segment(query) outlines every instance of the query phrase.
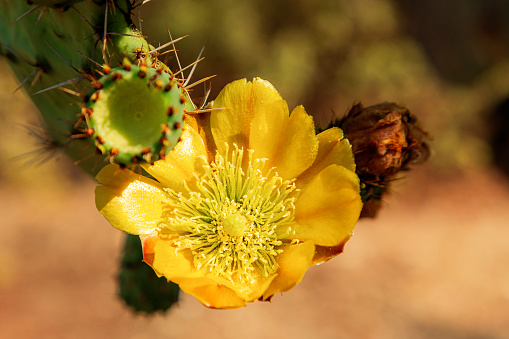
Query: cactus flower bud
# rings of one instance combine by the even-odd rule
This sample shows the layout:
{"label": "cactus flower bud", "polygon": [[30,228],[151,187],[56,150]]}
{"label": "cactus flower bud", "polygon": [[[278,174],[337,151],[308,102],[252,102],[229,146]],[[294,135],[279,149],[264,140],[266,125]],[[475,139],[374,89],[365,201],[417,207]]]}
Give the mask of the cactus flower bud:
{"label": "cactus flower bud", "polygon": [[362,213],[362,217],[374,217],[380,206],[380,199],[398,172],[408,169],[410,165],[424,162],[429,156],[430,152],[428,135],[420,126],[416,117],[405,107],[395,103],[385,102],[364,108],[360,103],[353,106],[344,117],[332,123],[332,126],[340,127],[351,144],[355,157],[356,171],[364,185],[362,195],[365,204]]}

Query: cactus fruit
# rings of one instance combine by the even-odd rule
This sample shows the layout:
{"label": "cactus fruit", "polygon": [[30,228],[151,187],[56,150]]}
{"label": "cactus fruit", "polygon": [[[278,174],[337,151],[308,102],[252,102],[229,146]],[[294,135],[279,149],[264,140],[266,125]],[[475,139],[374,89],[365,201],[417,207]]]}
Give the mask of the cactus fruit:
{"label": "cactus fruit", "polygon": [[151,163],[164,157],[167,153],[179,140],[183,126],[184,109],[187,100],[175,78],[162,68],[154,69],[144,65],[138,66],[132,65],[125,59],[123,66],[114,69],[94,83],[96,90],[85,96],[86,106],[82,108],[83,119],[86,123],[85,134],[90,134],[98,150],[103,154],[107,154],[111,161],[125,166],[142,162]]}

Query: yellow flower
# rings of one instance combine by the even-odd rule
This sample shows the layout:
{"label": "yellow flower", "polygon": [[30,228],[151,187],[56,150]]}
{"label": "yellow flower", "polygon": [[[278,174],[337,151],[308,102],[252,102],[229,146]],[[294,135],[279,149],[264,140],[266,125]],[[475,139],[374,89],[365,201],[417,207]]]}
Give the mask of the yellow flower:
{"label": "yellow flower", "polygon": [[144,259],[158,274],[178,284],[183,291],[194,296],[206,306],[213,308],[236,308],[257,300],[268,301],[274,294],[287,291],[300,282],[305,272],[311,265],[323,262],[341,253],[345,243],[351,236],[362,207],[354,160],[350,145],[339,128],[332,128],[315,136],[313,120],[300,105],[290,114],[286,103],[269,82],[257,78],[250,82],[240,80],[227,85],[212,105],[223,110],[188,117],[182,139],[166,158],[144,168],[156,181],[112,165],[106,167],[96,176],[101,185],[96,188],[96,206],[113,226],[126,232],[139,235],[142,240]]}

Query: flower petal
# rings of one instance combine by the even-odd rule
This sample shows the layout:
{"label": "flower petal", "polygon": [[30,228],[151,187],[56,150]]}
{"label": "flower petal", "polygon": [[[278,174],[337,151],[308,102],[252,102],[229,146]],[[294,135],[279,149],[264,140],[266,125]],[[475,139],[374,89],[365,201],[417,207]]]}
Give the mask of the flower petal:
{"label": "flower petal", "polygon": [[96,207],[102,215],[106,217],[113,226],[125,232],[138,235],[152,233],[157,229],[160,223],[163,210],[163,202],[167,200],[167,196],[160,185],[155,181],[134,173],[125,169],[120,169],[118,165],[108,165],[100,171],[96,178],[102,185],[96,187],[95,194]]}
{"label": "flower petal", "polygon": [[152,237],[145,237],[141,239],[143,244],[144,261],[150,265],[156,272],[160,276],[164,276],[169,280],[177,283],[184,292],[191,294],[208,307],[219,308],[231,308],[244,306],[244,301],[253,301],[259,298],[267,288],[273,280],[274,276],[253,281],[249,282],[232,281],[210,274],[204,269],[196,269],[193,264],[193,255],[189,249],[179,249],[173,245],[173,240],[168,240]]}
{"label": "flower petal", "polygon": [[308,268],[312,265],[312,261],[315,251],[315,245],[311,242],[308,241],[294,245],[291,245],[283,247],[283,251],[278,257],[279,268],[277,277],[272,282],[272,283],[263,295],[263,300],[265,301],[269,300],[274,294],[288,291],[301,281]]}
{"label": "flower petal", "polygon": [[318,153],[312,166],[299,176],[296,183],[297,187],[302,187],[304,186],[323,169],[332,164],[340,165],[354,172],[356,167],[354,157],[348,140],[344,137],[341,129],[333,127],[317,135],[318,143],[319,141]]}
{"label": "flower petal", "polygon": [[[201,271],[196,269],[192,263],[193,261],[193,255],[189,249],[179,249],[173,245],[173,241],[159,238],[148,242],[144,242],[143,252],[145,257],[150,260],[150,256],[153,252],[153,257],[151,266],[156,271],[158,275],[163,276],[172,281],[178,284],[177,280],[183,278],[205,278],[205,274]],[[145,261],[149,264],[150,264],[150,261]]]}
{"label": "flower petal", "polygon": [[314,123],[312,117],[307,114],[302,106],[298,106],[292,112],[288,124],[285,129],[284,137],[281,140],[278,152],[269,160],[269,164],[274,167],[280,176],[285,180],[289,180],[295,178],[311,166],[315,160],[318,150],[319,145],[315,133]]}
{"label": "flower petal", "polygon": [[[262,110],[261,108],[254,117],[252,121],[249,139],[249,149],[254,150],[254,158],[262,158],[273,159],[279,152],[282,145],[283,137],[286,131],[289,119],[289,112],[288,107],[285,101],[281,99],[265,106]],[[266,166],[269,168],[272,166]]]}
{"label": "flower petal", "polygon": [[296,177],[309,167],[314,162],[318,148],[318,142],[315,135],[313,120],[305,111],[302,106],[295,108],[290,116],[288,116],[288,109],[285,101],[281,100],[264,107],[265,108],[260,110],[253,119],[251,129],[249,141],[249,148],[254,150],[254,158],[267,158],[266,169],[276,167],[276,170],[283,179],[292,179]]}
{"label": "flower petal", "polygon": [[214,142],[212,133],[210,127],[210,119],[212,112],[208,111],[204,112],[190,114],[186,114],[184,117],[186,123],[185,128],[192,127],[200,136],[204,143],[208,153],[209,157],[209,162],[213,160],[215,153],[215,149],[216,147]]}
{"label": "flower petal", "polygon": [[208,155],[206,146],[203,140],[195,129],[188,124],[182,135],[181,141],[167,154],[164,160],[157,161],[152,165],[143,165],[143,167],[148,173],[152,175],[164,186],[172,189],[178,192],[184,191],[186,181],[193,188],[192,182],[194,182],[194,174],[200,175],[203,171],[203,165],[207,164]]}
{"label": "flower petal", "polygon": [[296,202],[295,225],[295,232],[294,237],[300,240],[312,240],[316,245],[325,246],[336,246],[352,235],[353,229],[359,217],[362,206],[361,198],[359,192],[359,179],[355,173],[339,165],[330,165],[315,176],[302,190]]}
{"label": "flower petal", "polygon": [[225,87],[214,101],[213,108],[225,108],[211,114],[210,124],[217,150],[220,154],[224,155],[226,149],[224,143],[229,144],[229,149],[233,149],[233,143],[240,148],[248,149],[251,122],[254,116],[259,112],[264,109],[265,105],[275,101],[281,100],[281,96],[269,82],[255,77],[252,82],[248,82],[244,79],[235,81],[225,86]]}
{"label": "flower petal", "polygon": [[259,269],[255,267],[255,272],[251,273],[252,280],[247,281],[242,279],[237,276],[233,276],[231,281],[225,278],[209,275],[207,277],[219,284],[227,287],[234,291],[238,296],[247,302],[257,301],[264,293],[271,284],[273,280],[277,277],[277,273],[270,276],[265,276],[261,273]]}
{"label": "flower petal", "polygon": [[342,253],[344,249],[344,247],[346,243],[350,238],[351,237],[347,237],[345,240],[338,245],[329,247],[323,246],[316,246],[315,251],[315,253],[313,259],[313,265],[316,265],[325,262]]}
{"label": "flower petal", "polygon": [[232,309],[246,306],[244,300],[241,298],[233,291],[226,286],[220,285],[209,279],[179,279],[177,282],[182,290],[198,299],[203,305],[210,308],[223,309]]}

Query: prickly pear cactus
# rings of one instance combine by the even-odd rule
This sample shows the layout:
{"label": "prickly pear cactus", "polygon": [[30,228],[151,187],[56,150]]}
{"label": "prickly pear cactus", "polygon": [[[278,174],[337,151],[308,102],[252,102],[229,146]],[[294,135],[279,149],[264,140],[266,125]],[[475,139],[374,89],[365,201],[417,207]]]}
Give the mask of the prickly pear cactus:
{"label": "prickly pear cactus", "polygon": [[[40,112],[45,124],[51,147],[59,148],[90,174],[96,174],[107,162],[115,162],[124,167],[145,162],[151,163],[164,157],[179,140],[183,128],[185,111],[194,111],[194,106],[189,98],[182,78],[177,79],[167,66],[156,59],[161,48],[154,48],[148,44],[131,21],[131,12],[145,1],[114,0],[100,1],[60,0],[35,0],[26,2],[19,0],[0,0],[0,54],[6,58],[20,84],[28,93]],[[140,243],[133,242],[133,236],[126,238],[125,252],[119,276],[119,293],[126,303],[138,311],[149,313],[159,310],[166,310],[177,301],[179,291],[177,286],[156,277],[148,266],[142,262]]]}
{"label": "prickly pear cactus", "polygon": [[[157,60],[158,51],[147,43],[132,22],[131,13],[139,4],[127,0],[105,1],[39,1],[1,0],[0,5],[0,53],[6,57],[21,85],[25,88],[40,111],[53,146],[60,148],[83,168],[93,174],[107,163],[104,159],[124,165],[136,164],[140,162],[152,162],[163,157],[177,142],[181,133],[184,104],[192,111],[186,92],[163,63]],[[127,70],[127,63],[132,70]]]}
{"label": "prickly pear cactus", "polygon": [[149,314],[159,311],[165,311],[178,302],[179,290],[179,286],[171,282],[167,282],[165,278],[156,276],[151,267],[142,262],[143,258],[139,236],[127,235],[124,247],[124,255],[121,264],[121,270],[118,276],[119,284],[119,294],[126,304],[137,312]]}

